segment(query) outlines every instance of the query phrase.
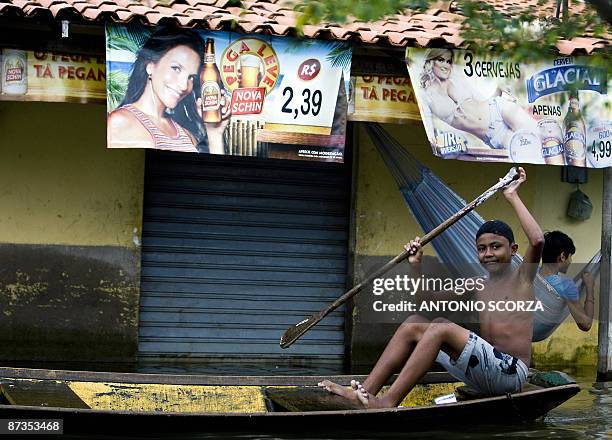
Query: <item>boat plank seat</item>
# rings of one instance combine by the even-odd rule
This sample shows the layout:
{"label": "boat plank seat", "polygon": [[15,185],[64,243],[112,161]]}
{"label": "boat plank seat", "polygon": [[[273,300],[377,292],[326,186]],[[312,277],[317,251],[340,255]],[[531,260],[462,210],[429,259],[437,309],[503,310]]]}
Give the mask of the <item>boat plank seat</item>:
{"label": "boat plank seat", "polygon": [[90,408],[66,383],[48,380],[44,381],[3,380],[0,384],[0,391],[4,397],[11,405],[56,407],[65,408],[77,408],[86,409]]}
{"label": "boat plank seat", "polygon": [[316,387],[283,388],[267,387],[264,391],[266,397],[272,401],[275,405],[292,412],[307,411],[353,410],[356,409],[364,409],[361,406],[354,404],[339,396],[331,393],[324,389]]}

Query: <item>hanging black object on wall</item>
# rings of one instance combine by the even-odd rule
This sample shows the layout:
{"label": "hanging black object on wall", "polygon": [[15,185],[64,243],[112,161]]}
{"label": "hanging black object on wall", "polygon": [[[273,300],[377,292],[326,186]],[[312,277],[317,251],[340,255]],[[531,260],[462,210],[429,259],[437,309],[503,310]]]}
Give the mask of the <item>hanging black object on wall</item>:
{"label": "hanging black object on wall", "polygon": [[577,220],[585,220],[589,219],[592,213],[593,207],[592,203],[589,197],[579,189],[571,194],[566,213],[568,217],[573,218]]}

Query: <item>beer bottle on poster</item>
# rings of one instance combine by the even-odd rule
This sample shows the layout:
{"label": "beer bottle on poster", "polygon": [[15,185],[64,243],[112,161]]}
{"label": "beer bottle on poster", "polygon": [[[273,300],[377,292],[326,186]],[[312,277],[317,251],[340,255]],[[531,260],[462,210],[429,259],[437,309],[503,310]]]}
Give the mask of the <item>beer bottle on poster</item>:
{"label": "beer bottle on poster", "polygon": [[564,121],[565,132],[564,141],[564,148],[567,165],[577,166],[582,167],[586,167],[586,127],[580,111],[580,105],[578,96],[578,92],[571,92],[568,107],[568,112]]}
{"label": "beer bottle on poster", "polygon": [[208,38],[205,45],[205,53],[204,66],[200,76],[203,119],[206,122],[212,123],[221,121],[221,114],[220,110],[221,98],[221,91],[220,87],[221,77],[215,59],[214,39]]}

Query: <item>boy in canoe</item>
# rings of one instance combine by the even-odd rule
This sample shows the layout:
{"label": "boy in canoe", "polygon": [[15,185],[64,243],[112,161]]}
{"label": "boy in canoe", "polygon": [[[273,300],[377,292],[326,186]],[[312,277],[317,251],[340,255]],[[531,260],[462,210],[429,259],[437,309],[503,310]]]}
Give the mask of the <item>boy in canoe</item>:
{"label": "boy in canoe", "polygon": [[[487,306],[479,314],[480,336],[441,317],[430,321],[419,315],[412,315],[398,328],[371,372],[363,384],[353,381],[350,389],[326,380],[318,385],[366,408],[385,408],[397,406],[437,360],[450,374],[483,394],[492,395],[519,392],[526,379],[530,360],[533,320],[532,311],[512,311],[490,310]],[[480,263],[489,272],[483,289],[471,293],[472,298],[489,304],[496,301],[534,301],[533,285],[544,244],[544,237],[541,229],[518,195],[519,186],[526,181],[526,174],[523,168],[519,168],[519,179],[511,183],[504,191],[504,196],[513,208],[528,239],[529,245],[524,255],[523,264],[514,270],[511,265],[511,260],[518,248],[511,228],[504,222],[497,220],[487,222],[477,231],[476,246]],[[420,241],[418,236],[407,245],[410,249],[409,264],[419,266],[422,255]],[[398,377],[382,397],[375,396],[392,375],[399,372]],[[453,292],[431,293],[435,299],[459,299]]]}

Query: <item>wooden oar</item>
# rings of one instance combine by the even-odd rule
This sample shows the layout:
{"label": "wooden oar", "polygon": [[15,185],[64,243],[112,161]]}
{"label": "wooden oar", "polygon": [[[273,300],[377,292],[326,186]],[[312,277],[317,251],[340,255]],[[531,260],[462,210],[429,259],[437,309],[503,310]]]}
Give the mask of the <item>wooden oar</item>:
{"label": "wooden oar", "polygon": [[[287,329],[280,339],[280,345],[283,349],[288,347],[293,344],[296,340],[330,313],[356,294],[375,279],[409,256],[409,251],[405,250],[373,273],[360,283],[345,293],[326,308]],[[492,196],[499,190],[505,187],[514,180],[519,179],[519,174],[516,168],[511,168],[511,170],[497,183],[483,193],[470,203],[421,238],[422,247],[453,224]]]}

